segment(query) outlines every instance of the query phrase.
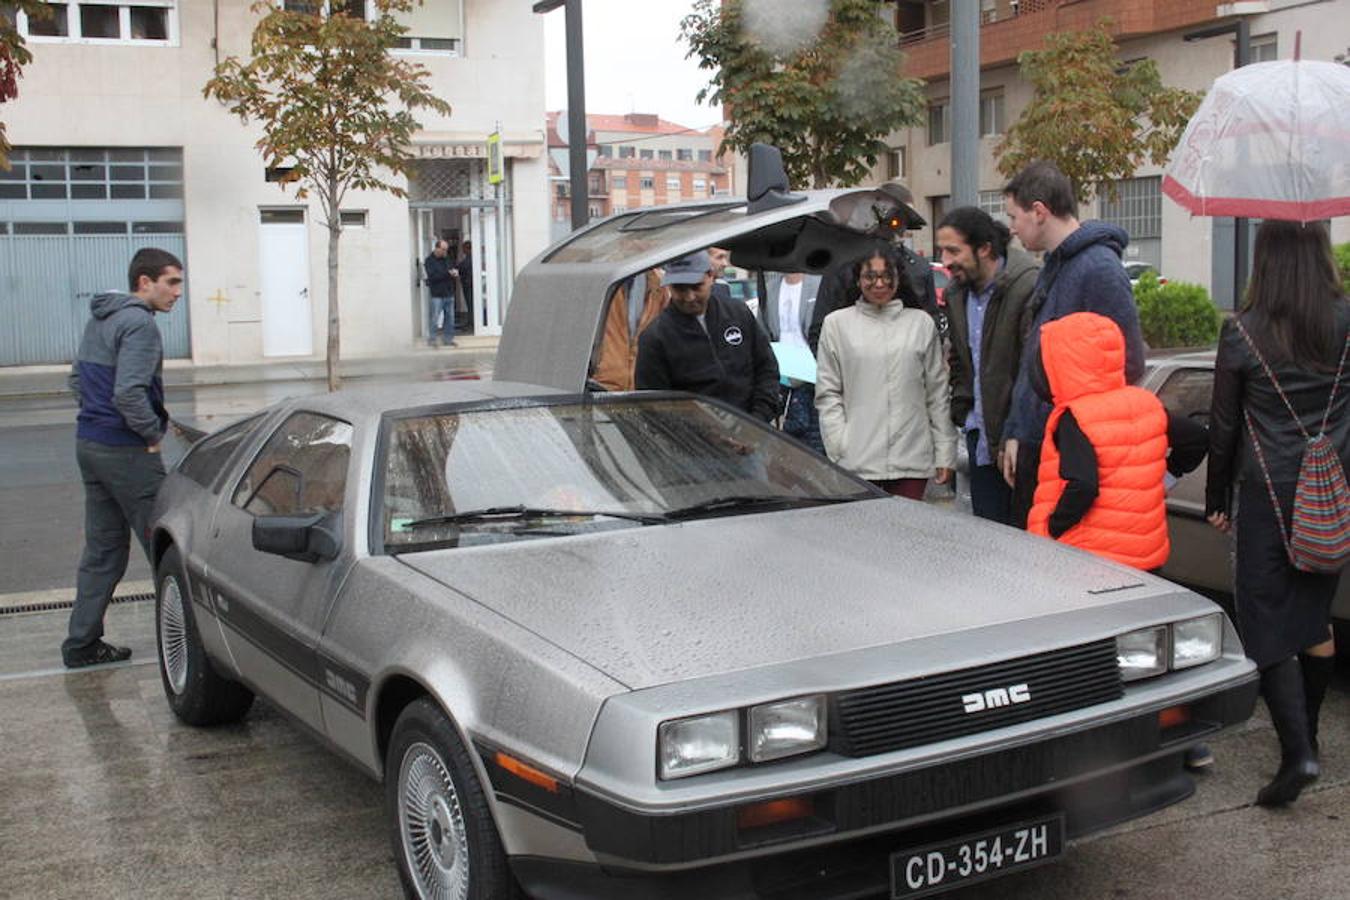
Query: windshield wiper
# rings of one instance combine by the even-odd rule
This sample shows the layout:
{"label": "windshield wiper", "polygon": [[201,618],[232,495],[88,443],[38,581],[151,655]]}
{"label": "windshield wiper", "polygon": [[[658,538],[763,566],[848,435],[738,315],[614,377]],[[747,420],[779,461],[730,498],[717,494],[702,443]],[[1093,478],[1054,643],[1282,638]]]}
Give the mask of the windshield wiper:
{"label": "windshield wiper", "polygon": [[500,521],[520,521],[550,518],[583,518],[606,517],[635,521],[644,524],[657,524],[667,520],[664,515],[600,510],[572,510],[514,505],[483,508],[417,519],[399,525],[401,530],[410,530],[441,525],[469,524]]}
{"label": "windshield wiper", "polygon": [[828,504],[846,502],[857,498],[849,497],[818,496],[752,495],[726,495],[712,498],[670,511],[666,514],[666,518],[673,519],[692,517],[703,513],[747,509],[766,506],[784,506]]}

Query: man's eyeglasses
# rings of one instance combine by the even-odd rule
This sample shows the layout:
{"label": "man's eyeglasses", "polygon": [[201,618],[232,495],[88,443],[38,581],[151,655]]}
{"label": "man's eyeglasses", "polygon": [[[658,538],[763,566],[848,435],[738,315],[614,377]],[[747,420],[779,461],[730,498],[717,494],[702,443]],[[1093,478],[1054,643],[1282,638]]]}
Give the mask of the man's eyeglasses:
{"label": "man's eyeglasses", "polygon": [[861,275],[861,281],[865,283],[884,283],[895,284],[896,275],[892,270],[879,271],[866,270]]}

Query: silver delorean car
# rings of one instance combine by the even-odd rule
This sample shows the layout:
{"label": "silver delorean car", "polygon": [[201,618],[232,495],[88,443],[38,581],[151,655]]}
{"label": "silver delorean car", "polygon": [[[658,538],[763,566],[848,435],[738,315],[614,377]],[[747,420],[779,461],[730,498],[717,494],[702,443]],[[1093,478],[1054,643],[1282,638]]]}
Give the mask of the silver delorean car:
{"label": "silver delorean car", "polygon": [[1076,837],[1183,800],[1195,789],[1181,762],[1185,748],[1251,716],[1258,683],[1231,624],[1212,602],[1166,581],[1021,532],[884,494],[767,426],[713,400],[675,393],[588,393],[587,370],[613,284],[705,245],[727,246],[740,267],[819,272],[849,256],[892,219],[894,204],[882,190],[789,193],[780,179],[752,180],[751,198],[621,214],[578,232],[532,261],[518,279],[492,382],[372,387],[286,401],[199,441],[165,482],[153,527],[160,668],[169,705],[182,721],[202,726],[239,719],[259,693],[386,786],[388,822],[405,891],[412,898],[826,898],[927,895],[1053,860]]}

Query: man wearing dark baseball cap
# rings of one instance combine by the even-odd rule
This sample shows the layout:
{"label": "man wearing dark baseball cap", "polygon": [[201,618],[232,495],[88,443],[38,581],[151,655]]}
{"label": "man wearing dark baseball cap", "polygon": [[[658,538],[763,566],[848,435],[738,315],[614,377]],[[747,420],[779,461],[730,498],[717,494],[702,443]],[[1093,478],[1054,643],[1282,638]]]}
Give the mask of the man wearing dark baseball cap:
{"label": "man wearing dark baseball cap", "polygon": [[670,304],[640,336],[634,381],[638,390],[680,390],[716,398],[768,422],[780,413],[779,370],[767,337],[746,305],[716,297],[711,293],[715,276],[708,252],[701,250],[666,263],[662,284],[669,289]]}

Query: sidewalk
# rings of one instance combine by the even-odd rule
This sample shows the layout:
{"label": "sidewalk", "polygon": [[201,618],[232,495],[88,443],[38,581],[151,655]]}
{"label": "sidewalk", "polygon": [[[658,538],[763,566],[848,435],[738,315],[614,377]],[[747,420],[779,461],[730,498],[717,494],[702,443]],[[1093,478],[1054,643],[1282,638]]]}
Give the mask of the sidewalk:
{"label": "sidewalk", "polygon": [[[389,377],[403,375],[418,377],[433,372],[458,368],[482,369],[495,355],[499,340],[498,336],[472,336],[460,335],[455,348],[430,348],[420,344],[399,355],[342,359],[339,367],[343,378]],[[323,357],[266,361],[257,363],[196,365],[189,360],[165,360],[163,376],[166,388],[274,382],[316,381],[326,379],[326,363]],[[0,367],[0,399],[62,395],[67,392],[68,365]]]}

